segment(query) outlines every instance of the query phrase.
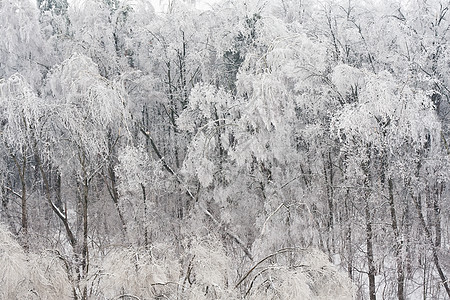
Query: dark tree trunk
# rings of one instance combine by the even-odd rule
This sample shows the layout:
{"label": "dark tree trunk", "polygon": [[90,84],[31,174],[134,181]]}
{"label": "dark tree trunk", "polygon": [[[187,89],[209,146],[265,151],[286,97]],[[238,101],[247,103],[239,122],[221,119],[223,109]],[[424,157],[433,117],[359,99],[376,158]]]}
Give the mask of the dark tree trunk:
{"label": "dark tree trunk", "polygon": [[371,214],[369,204],[369,200],[367,197],[366,201],[367,201],[365,209],[366,227],[366,237],[367,255],[367,259],[369,271],[368,270],[369,290],[369,294],[370,300],[376,300],[376,285],[375,278],[376,272],[374,260],[373,241],[372,215]]}
{"label": "dark tree trunk", "polygon": [[353,259],[352,238],[352,232],[351,221],[352,217],[350,211],[350,206],[348,203],[348,198],[349,192],[347,189],[347,196],[344,201],[345,210],[347,219],[346,234],[346,238],[345,236],[346,241],[347,255],[348,256],[347,261],[347,268],[348,274],[350,279],[353,280]]}
{"label": "dark tree trunk", "polygon": [[395,254],[396,258],[397,278],[397,296],[398,300],[404,300],[405,298],[404,288],[405,282],[405,278],[404,271],[402,253],[403,255],[403,244],[401,240],[400,241],[401,237],[398,226],[396,210],[394,200],[393,187],[393,183],[392,179],[389,179],[388,182],[389,195],[389,199],[391,218],[391,225],[394,233],[395,241]]}
{"label": "dark tree trunk", "polygon": [[147,205],[147,195],[145,186],[141,183],[140,185],[141,185],[143,201],[144,211],[144,244],[145,248],[148,248],[149,244],[148,232],[147,225],[148,220]]}

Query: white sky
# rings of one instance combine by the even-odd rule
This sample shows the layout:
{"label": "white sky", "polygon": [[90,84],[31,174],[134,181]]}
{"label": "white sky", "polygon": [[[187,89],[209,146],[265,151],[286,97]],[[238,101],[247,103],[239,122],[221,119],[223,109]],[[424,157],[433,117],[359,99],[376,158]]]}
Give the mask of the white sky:
{"label": "white sky", "polygon": [[[182,0],[150,0],[150,1],[155,9],[156,12],[164,12],[167,8],[170,2],[177,1],[184,1]],[[204,10],[208,10],[210,7],[210,5],[219,2],[223,0],[195,0],[195,6],[197,9]],[[184,0],[188,2],[193,0]]]}

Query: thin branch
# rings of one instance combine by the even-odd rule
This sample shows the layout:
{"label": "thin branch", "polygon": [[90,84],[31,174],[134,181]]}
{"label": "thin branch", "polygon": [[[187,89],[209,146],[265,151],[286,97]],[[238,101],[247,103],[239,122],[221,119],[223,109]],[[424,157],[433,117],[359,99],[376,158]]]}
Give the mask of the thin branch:
{"label": "thin branch", "polygon": [[265,230],[266,224],[270,219],[273,215],[274,215],[280,210],[282,206],[285,206],[284,203],[281,203],[267,218],[264,223],[261,230],[261,235],[263,234]]}
{"label": "thin branch", "polygon": [[281,249],[276,252],[269,255],[262,259],[251,268],[238,282],[235,286],[236,288],[253,272],[260,264],[269,259],[283,253],[300,251],[301,250],[306,250],[303,248],[296,247],[292,248],[285,248]]}
{"label": "thin branch", "polygon": [[19,198],[20,200],[22,197],[22,196],[10,188],[6,186],[2,187],[7,190],[15,196]]}

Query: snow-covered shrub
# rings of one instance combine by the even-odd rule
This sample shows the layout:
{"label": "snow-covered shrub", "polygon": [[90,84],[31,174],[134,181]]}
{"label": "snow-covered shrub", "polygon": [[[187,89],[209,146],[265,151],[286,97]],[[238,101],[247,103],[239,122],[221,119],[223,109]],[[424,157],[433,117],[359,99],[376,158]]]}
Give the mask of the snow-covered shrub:
{"label": "snow-covered shrub", "polygon": [[65,299],[71,297],[71,285],[67,277],[67,273],[61,260],[51,253],[46,252],[40,253],[26,253],[4,226],[0,224],[0,299]]}
{"label": "snow-covered shrub", "polygon": [[186,277],[185,287],[189,285],[183,299],[236,299],[237,297],[231,275],[232,275],[231,260],[226,253],[222,243],[218,239],[211,237],[206,237],[202,239],[195,239],[191,242],[190,251],[191,259]]}
{"label": "snow-covered shrub", "polygon": [[[349,278],[343,273],[337,270],[335,266],[330,262],[325,254],[320,251],[312,249],[306,249],[286,248],[267,256],[254,265],[242,278],[237,284],[242,286],[242,292],[251,299],[288,299],[311,300],[324,300],[333,299],[345,300],[353,298],[353,287]],[[290,263],[287,264],[283,256],[289,256]]]}
{"label": "snow-covered shrub", "polygon": [[168,247],[164,245],[155,245],[149,249],[139,248],[140,249],[127,248],[123,249],[115,248],[104,257],[101,262],[100,272],[100,278],[98,282],[98,294],[108,299],[111,299],[121,295],[133,295],[142,299],[151,299],[159,295],[174,294],[178,286],[177,282],[180,271],[180,267],[175,257]]}

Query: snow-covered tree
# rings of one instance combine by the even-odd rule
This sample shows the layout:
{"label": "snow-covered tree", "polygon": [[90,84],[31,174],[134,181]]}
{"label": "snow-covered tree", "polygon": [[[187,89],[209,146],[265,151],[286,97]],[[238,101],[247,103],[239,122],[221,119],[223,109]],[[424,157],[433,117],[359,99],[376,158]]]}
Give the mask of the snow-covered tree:
{"label": "snow-covered tree", "polygon": [[441,299],[449,295],[449,146],[449,93],[448,0],[382,1],[243,0],[215,1],[209,8],[197,1],[166,1],[167,7],[154,9],[149,0],[0,0],[0,215],[4,223],[0,229],[0,260],[0,298],[87,298],[252,299]]}

